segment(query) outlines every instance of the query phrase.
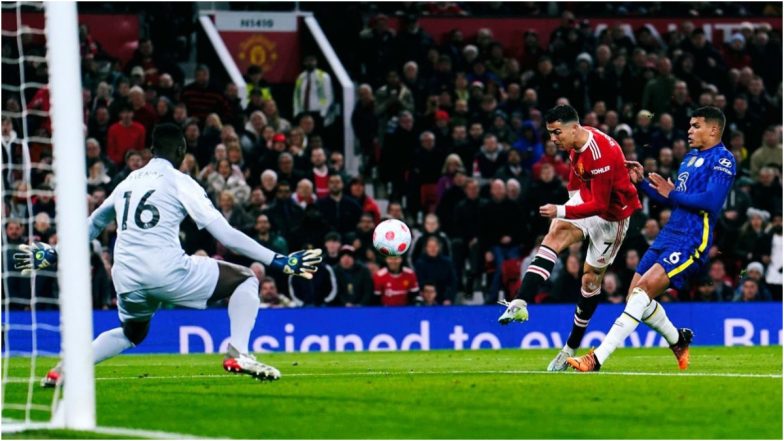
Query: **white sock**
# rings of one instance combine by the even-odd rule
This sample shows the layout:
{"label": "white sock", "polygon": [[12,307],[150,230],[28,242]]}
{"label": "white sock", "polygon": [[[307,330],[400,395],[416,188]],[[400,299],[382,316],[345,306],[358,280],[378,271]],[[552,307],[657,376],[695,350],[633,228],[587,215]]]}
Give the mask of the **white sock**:
{"label": "white sock", "polygon": [[573,357],[575,354],[575,349],[572,348],[567,345],[569,344],[566,344],[562,349],[562,351],[567,353],[571,356]]}
{"label": "white sock", "polygon": [[135,346],[125,335],[122,328],[118,327],[101,333],[92,343],[94,358],[96,364],[104,360],[115,356],[130,348]]}
{"label": "white sock", "polygon": [[670,345],[677,343],[679,337],[679,333],[668,317],[662,305],[653,300],[649,306],[646,309],[643,316],[643,322],[663,336]]}
{"label": "white sock", "polygon": [[258,279],[255,277],[250,277],[238,286],[230,298],[228,306],[231,333],[230,338],[230,343],[240,354],[247,354],[250,334],[254,326],[260,304]]}
{"label": "white sock", "polygon": [[647,294],[641,288],[635,288],[622,314],[616,320],[614,324],[602,343],[594,352],[600,364],[604,364],[605,361],[616,348],[621,345],[626,338],[635,330],[641,320],[644,311],[651,302]]}

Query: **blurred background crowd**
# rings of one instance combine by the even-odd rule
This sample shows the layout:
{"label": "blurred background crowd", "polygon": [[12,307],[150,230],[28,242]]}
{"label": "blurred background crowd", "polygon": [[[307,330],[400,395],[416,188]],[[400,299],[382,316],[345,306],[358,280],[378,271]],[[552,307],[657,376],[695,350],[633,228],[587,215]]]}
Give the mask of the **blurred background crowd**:
{"label": "blurred background crowd", "polygon": [[[294,85],[269,84],[260,65],[247,68],[245,91],[227,81],[221,66],[199,64],[188,70],[182,67],[195,31],[189,4],[162,5],[143,12],[122,4],[84,6],[145,14],[147,26],[132,59],[125,64],[106,55],[85,25],[80,30],[89,210],[99,206],[121,180],[151,160],[150,139],[154,125],[165,122],[181,125],[189,152],[179,169],[199,182],[231,225],[282,255],[308,246],[325,248],[326,260],[313,282],[264,271],[263,265],[231,253],[187,219],[179,235],[185,251],[250,266],[260,279],[264,307],[485,304],[512,296],[550,221],[538,216],[538,206],[567,200],[568,156],[548,140],[541,116],[554,105],[567,103],[578,110],[583,124],[598,128],[618,140],[627,159],[640,161],[647,171],[674,178],[687,149],[686,132],[691,112],[699,106],[717,105],[728,117],[723,141],[737,159],[739,172],[718,224],[706,273],[687,290],[664,294],[663,301],[740,302],[782,299],[782,54],[780,30],[750,22],[741,24],[728,43],[710,41],[690,17],[779,15],[780,3],[563,3],[549,9],[544,2],[426,3],[351,4],[345,9],[300,3],[314,11],[357,87],[356,105],[351,120],[361,158],[359,174],[348,173],[334,112],[333,76],[316,53],[303,53],[301,73]],[[46,61],[33,57],[16,64],[3,62],[3,207],[5,258],[8,263],[16,245],[34,240],[57,244],[54,201],[48,88],[18,85],[47,82]],[[490,27],[469,36],[455,29],[446,36],[431,36],[417,24],[422,16],[508,16],[561,18],[560,26],[549,35],[526,31],[521,51],[512,51],[496,40]],[[622,303],[638,262],[669,219],[670,211],[641,195],[644,208],[632,217],[627,237],[602,286],[606,302]],[[536,298],[537,303],[576,302],[585,248],[577,245],[562,254],[551,279]],[[94,307],[107,309],[115,306],[111,272],[116,226],[112,225],[91,245]],[[373,227],[386,217],[404,220],[415,232],[411,250],[402,258],[382,258],[371,245]],[[596,33],[591,16],[683,16],[678,27],[660,36],[643,26],[630,32],[616,25]],[[6,277],[3,290],[17,308],[28,308],[32,289],[39,299],[56,299],[59,294],[54,277],[43,275],[31,286],[29,279],[16,274]],[[43,40],[23,33],[21,39],[2,37],[3,60],[46,54]],[[28,177],[23,166],[26,142],[34,165]]]}

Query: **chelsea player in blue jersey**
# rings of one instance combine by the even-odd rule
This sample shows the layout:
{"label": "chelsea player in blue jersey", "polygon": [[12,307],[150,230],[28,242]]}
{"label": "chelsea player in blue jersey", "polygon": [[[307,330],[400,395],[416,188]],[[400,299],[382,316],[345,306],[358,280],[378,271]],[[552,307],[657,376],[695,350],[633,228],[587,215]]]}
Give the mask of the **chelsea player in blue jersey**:
{"label": "chelsea player in blue jersey", "polygon": [[675,183],[652,172],[646,181],[643,177],[643,167],[637,162],[626,162],[632,181],[654,201],[672,207],[671,218],[642,259],[632,280],[626,307],[598,348],[583,356],[566,360],[578,371],[597,371],[615,349],[643,322],[661,334],[666,339],[675,355],[680,369],[687,369],[689,362],[689,347],[693,334],[689,329],[676,329],[667,316],[662,306],[654,299],[671,286],[680,290],[688,287],[689,278],[700,273],[707,260],[707,252],[713,240],[713,228],[719,217],[725,199],[733,184],[736,168],[735,156],[720,142],[726,120],[720,109],[713,107],[701,107],[692,114],[687,140],[692,149],[682,160]]}

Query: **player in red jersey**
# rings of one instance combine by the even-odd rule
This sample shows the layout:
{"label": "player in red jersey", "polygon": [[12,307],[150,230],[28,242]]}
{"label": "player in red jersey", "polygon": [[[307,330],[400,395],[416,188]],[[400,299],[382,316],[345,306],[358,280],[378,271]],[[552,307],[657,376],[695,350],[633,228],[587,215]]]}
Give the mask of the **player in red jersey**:
{"label": "player in red jersey", "polygon": [[413,299],[419,291],[419,287],[416,275],[410,268],[402,267],[402,258],[397,256],[386,256],[387,268],[382,268],[373,275],[374,290],[374,294],[380,296],[382,305],[387,306],[403,306],[411,304],[410,299]]}
{"label": "player in red jersey", "polygon": [[514,321],[523,322],[528,319],[527,302],[534,298],[542,284],[549,278],[559,253],[574,243],[589,239],[589,245],[583,271],[581,292],[582,297],[576,308],[572,330],[566,344],[548,367],[548,371],[561,371],[569,367],[565,359],[572,357],[584,335],[588,323],[598,305],[603,277],[607,267],[614,261],[627,230],[630,216],[641,207],[635,186],[631,182],[622,150],[615,140],[595,128],[580,125],[576,110],[565,104],[550,110],[545,117],[551,140],[560,148],[570,152],[571,169],[568,187],[570,198],[564,205],[548,204],[540,207],[540,216],[555,219],[524,276],[520,289],[512,302],[500,302],[508,307],[498,320],[502,325]]}

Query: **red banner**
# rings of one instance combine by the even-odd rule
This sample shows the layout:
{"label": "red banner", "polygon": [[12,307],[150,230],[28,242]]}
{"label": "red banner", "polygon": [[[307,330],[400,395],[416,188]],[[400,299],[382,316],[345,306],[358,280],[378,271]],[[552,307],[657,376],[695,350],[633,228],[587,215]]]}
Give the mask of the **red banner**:
{"label": "red banner", "polygon": [[[138,45],[139,31],[139,17],[134,15],[79,14],[78,18],[80,25],[86,25],[89,33],[100,45],[107,54],[124,62],[130,59]],[[21,13],[21,23],[36,29],[44,29],[44,14],[37,12]],[[6,31],[15,31],[17,26],[16,12],[2,12],[2,29]]]}
{"label": "red banner", "polygon": [[252,64],[261,65],[264,70],[264,78],[271,83],[293,83],[299,72],[300,63],[299,36],[298,32],[299,22],[297,15],[286,13],[242,12],[219,11],[214,17],[216,28],[242,74]]}
{"label": "red banner", "polygon": [[[469,18],[451,17],[447,18],[422,17],[419,22],[421,27],[432,36],[438,44],[443,43],[451,30],[458,29],[462,31],[465,41],[474,41],[478,30],[485,27],[491,30],[495,40],[503,45],[508,55],[515,56],[521,53],[524,35],[529,29],[538,32],[542,46],[548,44],[551,34],[560,24],[560,18]],[[733,32],[738,31],[742,22],[749,22],[756,26],[765,22],[778,31],[782,29],[782,17],[728,18],[625,18],[589,18],[590,25],[597,35],[608,26],[620,23],[629,33],[645,25],[652,26],[661,36],[674,29],[687,20],[704,29],[709,39],[715,43],[728,41]],[[397,29],[397,20],[391,19],[389,24]]]}

